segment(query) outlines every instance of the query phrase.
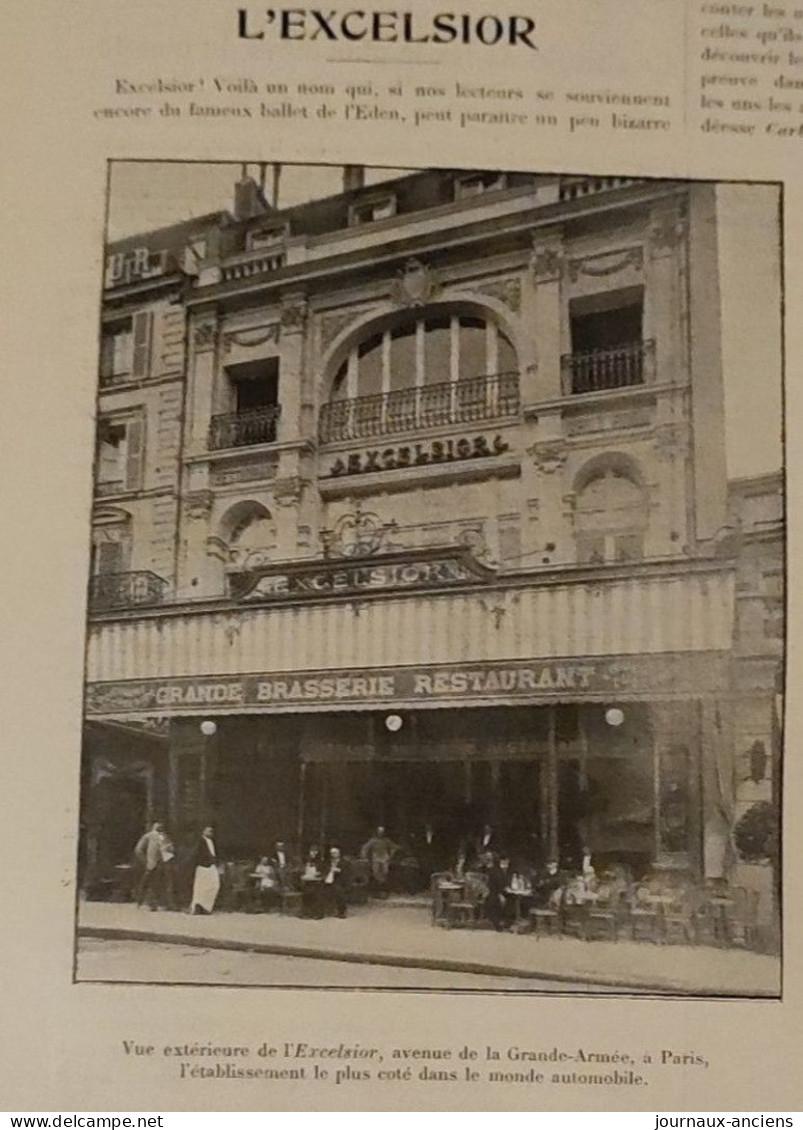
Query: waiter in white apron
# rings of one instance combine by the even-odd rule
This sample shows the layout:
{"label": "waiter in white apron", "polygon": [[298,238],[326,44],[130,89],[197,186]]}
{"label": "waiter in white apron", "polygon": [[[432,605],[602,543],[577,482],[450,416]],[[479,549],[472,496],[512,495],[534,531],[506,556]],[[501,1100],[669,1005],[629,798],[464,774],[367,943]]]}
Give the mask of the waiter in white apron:
{"label": "waiter in white apron", "polygon": [[195,869],[190,914],[212,914],[220,886],[220,878],[218,869],[213,827],[206,827],[203,831],[195,856]]}

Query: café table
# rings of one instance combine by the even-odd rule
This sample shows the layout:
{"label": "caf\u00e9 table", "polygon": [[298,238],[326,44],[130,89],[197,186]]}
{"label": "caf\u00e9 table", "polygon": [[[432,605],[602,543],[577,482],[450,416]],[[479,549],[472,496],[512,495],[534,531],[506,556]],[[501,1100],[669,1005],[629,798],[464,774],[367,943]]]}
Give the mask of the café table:
{"label": "caf\u00e9 table", "polygon": [[514,921],[512,925],[513,932],[521,932],[523,926],[527,925],[528,920],[523,913],[523,903],[525,900],[529,902],[533,897],[533,893],[532,889],[508,888],[504,890],[505,895],[511,898],[514,903]]}
{"label": "caf\u00e9 table", "polygon": [[[433,907],[432,912],[433,922],[445,921],[448,916],[446,909],[451,903],[459,901],[466,887],[465,881],[453,880],[443,880],[437,883],[436,888],[441,897],[441,906],[438,905],[439,901],[436,897],[433,901]],[[440,909],[445,913],[439,913]]]}

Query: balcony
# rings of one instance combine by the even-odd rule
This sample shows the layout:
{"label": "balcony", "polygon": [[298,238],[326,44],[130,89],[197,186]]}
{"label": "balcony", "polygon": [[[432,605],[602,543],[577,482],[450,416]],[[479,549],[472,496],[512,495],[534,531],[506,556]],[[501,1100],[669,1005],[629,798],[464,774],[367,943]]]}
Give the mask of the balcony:
{"label": "balcony", "polygon": [[334,443],[377,436],[385,436],[441,426],[516,417],[520,409],[519,374],[513,372],[424,386],[411,387],[380,394],[330,402],[322,407],[319,425],[319,438],[322,443]]}
{"label": "balcony", "polygon": [[280,406],[275,404],[236,413],[213,416],[209,429],[208,444],[210,450],[218,450],[259,445],[276,442],[277,424],[280,417]]}
{"label": "balcony", "polygon": [[602,349],[564,355],[561,360],[563,395],[571,395],[607,391],[646,384],[653,378],[655,344],[652,340],[624,344],[611,349]]}
{"label": "balcony", "polygon": [[644,182],[639,178],[633,178],[617,176],[581,176],[568,176],[560,178],[559,193],[560,201],[574,200]]}
{"label": "balcony", "polygon": [[120,573],[98,574],[92,576],[90,583],[89,601],[91,612],[101,612],[122,609],[154,606],[162,603],[167,584],[163,578],[149,571],[135,571]]}

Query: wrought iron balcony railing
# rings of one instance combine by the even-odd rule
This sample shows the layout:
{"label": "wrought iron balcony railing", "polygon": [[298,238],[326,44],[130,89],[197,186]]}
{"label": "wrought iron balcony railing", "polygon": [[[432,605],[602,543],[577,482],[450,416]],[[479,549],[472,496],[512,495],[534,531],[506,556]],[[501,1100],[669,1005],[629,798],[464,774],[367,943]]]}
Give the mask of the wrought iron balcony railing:
{"label": "wrought iron balcony railing", "polygon": [[513,372],[395,390],[388,393],[329,402],[322,408],[319,424],[319,438],[323,444],[377,436],[395,434],[451,424],[470,423],[517,416],[520,408],[519,373]]}
{"label": "wrought iron balcony railing", "polygon": [[155,605],[162,603],[168,581],[149,571],[133,571],[120,573],[98,574],[91,577],[89,596],[90,609],[96,612]]}
{"label": "wrought iron balcony railing", "polygon": [[615,348],[568,354],[562,357],[562,375],[564,395],[579,394],[610,390],[647,383],[653,379],[654,340],[624,344]]}
{"label": "wrought iron balcony railing", "polygon": [[280,405],[270,405],[238,413],[213,416],[209,431],[209,449],[214,450],[276,442],[277,424],[280,417]]}

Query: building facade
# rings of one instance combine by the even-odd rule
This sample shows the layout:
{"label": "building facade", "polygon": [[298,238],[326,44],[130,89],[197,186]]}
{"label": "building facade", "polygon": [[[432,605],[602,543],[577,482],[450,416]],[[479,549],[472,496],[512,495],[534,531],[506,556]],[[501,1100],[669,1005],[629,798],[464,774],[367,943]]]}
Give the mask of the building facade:
{"label": "building facade", "polygon": [[602,858],[723,878],[733,864],[730,839],[739,801],[739,757],[755,741],[772,750],[778,644],[755,624],[777,595],[761,554],[783,554],[782,526],[743,529],[751,492],[780,498],[780,483],[727,487],[716,186],[619,178],[428,171],[365,187],[360,169],[348,168],[341,194],[288,208],[269,206],[258,183],[243,174],[232,210],[111,246],[104,307],[87,666],[83,812],[88,859],[100,867],[149,816],[160,814],[179,835],[214,819],[221,849],[231,857],[258,853],[274,839],[335,842],[352,851],[379,822],[413,850],[425,832],[448,852],[488,820],[515,850],[573,859],[585,845]]}

